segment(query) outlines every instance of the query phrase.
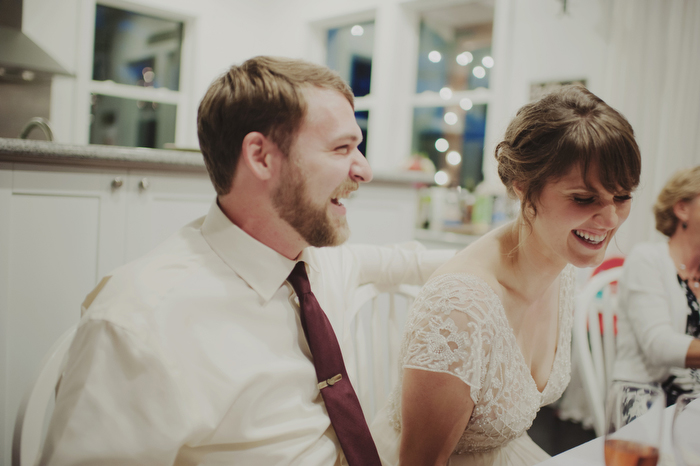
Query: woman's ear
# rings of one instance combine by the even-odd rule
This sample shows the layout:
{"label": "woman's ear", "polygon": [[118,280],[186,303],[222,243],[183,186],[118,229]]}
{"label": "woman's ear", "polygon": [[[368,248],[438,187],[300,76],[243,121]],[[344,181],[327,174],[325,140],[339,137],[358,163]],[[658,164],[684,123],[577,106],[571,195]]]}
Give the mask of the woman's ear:
{"label": "woman's ear", "polygon": [[250,132],[243,139],[240,157],[255,177],[261,180],[268,180],[272,178],[277,168],[276,160],[280,158],[281,154],[277,146],[261,133],[257,132]]}
{"label": "woman's ear", "polygon": [[524,197],[524,190],[519,182],[513,182],[512,187],[513,190],[515,194],[521,203],[522,204]]}
{"label": "woman's ear", "polygon": [[690,212],[690,206],[688,202],[684,200],[682,200],[675,203],[673,207],[673,211],[674,215],[678,218],[681,223],[685,223],[689,220]]}

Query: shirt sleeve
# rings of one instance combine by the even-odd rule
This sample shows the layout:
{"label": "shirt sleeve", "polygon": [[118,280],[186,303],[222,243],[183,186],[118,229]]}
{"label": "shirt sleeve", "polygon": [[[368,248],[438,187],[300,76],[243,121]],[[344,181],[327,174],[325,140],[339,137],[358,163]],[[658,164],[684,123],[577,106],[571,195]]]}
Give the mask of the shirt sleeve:
{"label": "shirt sleeve", "polygon": [[628,319],[646,361],[653,366],[672,367],[684,367],[688,348],[693,337],[679,332],[673,328],[671,317],[672,313],[672,302],[664,285],[663,268],[660,263],[656,263],[653,256],[640,249],[632,252],[624,264],[623,279],[627,294],[626,307],[623,311],[627,313]]}
{"label": "shirt sleeve", "polygon": [[187,418],[174,376],[154,351],[127,331],[109,322],[88,319],[79,329],[69,351],[67,363],[58,392],[54,412],[50,422],[40,465],[64,465],[87,464],[114,465],[119,464],[142,465],[172,465],[188,431]]}
{"label": "shirt sleeve", "polygon": [[470,387],[470,395],[473,402],[477,405],[489,361],[492,357],[492,345],[496,337],[496,328],[492,320],[493,308],[497,304],[492,293],[487,292],[486,285],[473,277],[465,276],[444,275],[431,280],[426,286],[416,300],[412,316],[409,320],[404,338],[403,359],[403,367],[450,374],[457,377]]}
{"label": "shirt sleeve", "polygon": [[385,247],[365,245],[352,245],[348,247],[358,266],[358,285],[369,283],[388,286],[401,284],[412,285],[423,285],[436,270],[455,255],[456,251],[452,250],[428,250],[418,242],[414,241],[389,247]]}

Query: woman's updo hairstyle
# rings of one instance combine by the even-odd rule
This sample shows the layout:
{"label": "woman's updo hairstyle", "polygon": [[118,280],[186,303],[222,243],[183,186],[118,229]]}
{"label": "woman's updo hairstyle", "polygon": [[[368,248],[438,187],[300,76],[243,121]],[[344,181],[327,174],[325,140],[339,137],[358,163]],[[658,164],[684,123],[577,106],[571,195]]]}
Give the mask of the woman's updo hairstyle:
{"label": "woman's updo hairstyle", "polygon": [[539,198],[545,185],[566,175],[577,164],[581,169],[586,185],[590,187],[590,169],[594,168],[603,187],[611,193],[632,192],[640,182],[641,158],[632,127],[623,116],[581,85],[569,85],[561,88],[521,108],[506,130],[504,139],[495,149],[499,176],[511,196],[515,196],[514,186],[522,192],[522,210],[525,221],[529,223],[536,215]]}
{"label": "woman's updo hairstyle", "polygon": [[682,201],[689,202],[693,200],[696,196],[700,195],[700,166],[692,168],[684,169],[677,172],[669,179],[659,195],[656,203],[653,208],[656,222],[656,229],[665,235],[669,237],[675,234],[679,221],[674,212],[674,208],[675,204]]}

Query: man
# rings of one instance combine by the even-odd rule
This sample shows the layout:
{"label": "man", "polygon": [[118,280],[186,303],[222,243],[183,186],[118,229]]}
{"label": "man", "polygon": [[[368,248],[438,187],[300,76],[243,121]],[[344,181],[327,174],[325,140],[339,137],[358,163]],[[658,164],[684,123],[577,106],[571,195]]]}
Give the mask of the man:
{"label": "man", "polygon": [[[334,465],[366,453],[357,449],[358,434],[341,434],[348,426],[332,414],[338,409],[328,393],[335,389],[352,390],[343,368],[333,377],[318,377],[320,363],[332,350],[312,350],[320,334],[311,327],[308,303],[317,301],[322,310],[313,315],[329,323],[330,333],[322,337],[322,344],[343,341],[349,325],[347,308],[354,290],[364,282],[421,284],[446,257],[406,250],[364,246],[325,248],[343,243],[349,235],[343,200],[373,175],[358,147],[362,136],[354,118],[352,90],[329,69],[301,61],[258,57],[234,67],[212,84],[200,106],[198,117],[199,142],[218,197],[207,216],[191,223],[149,254],[117,270],[86,298],[84,314],[68,357],[41,464],[112,464],[175,465],[214,464],[259,465],[277,464]],[[299,274],[310,277],[311,292],[296,292]],[[361,415],[348,427],[364,432],[367,428]],[[355,400],[342,417],[353,417]],[[375,449],[370,437],[367,450]]]}

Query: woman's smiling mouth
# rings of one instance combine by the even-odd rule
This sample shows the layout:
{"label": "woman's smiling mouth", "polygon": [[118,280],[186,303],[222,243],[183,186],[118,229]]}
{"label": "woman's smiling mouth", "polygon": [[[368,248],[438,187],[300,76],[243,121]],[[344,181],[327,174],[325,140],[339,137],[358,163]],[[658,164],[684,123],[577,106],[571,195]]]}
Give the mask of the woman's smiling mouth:
{"label": "woman's smiling mouth", "polygon": [[607,232],[601,235],[597,235],[581,230],[573,230],[573,232],[577,237],[591,245],[598,245],[602,243],[606,239],[608,234]]}

